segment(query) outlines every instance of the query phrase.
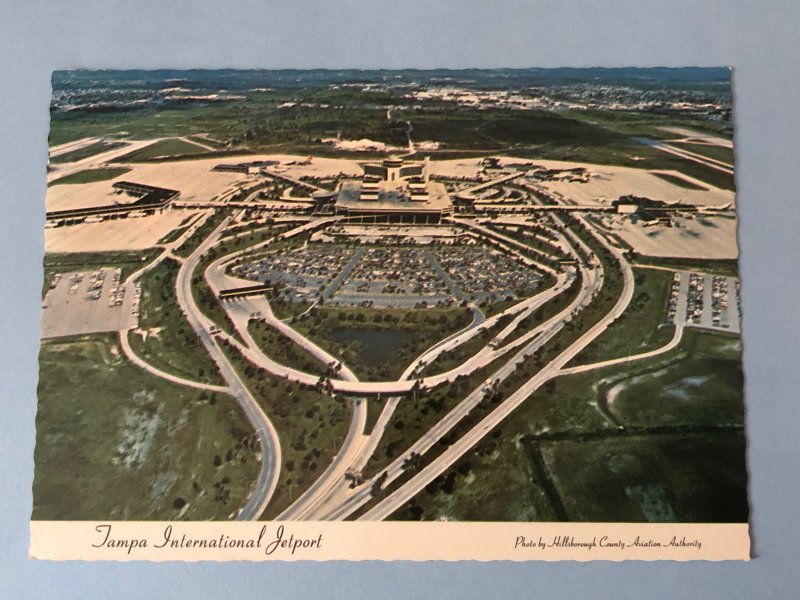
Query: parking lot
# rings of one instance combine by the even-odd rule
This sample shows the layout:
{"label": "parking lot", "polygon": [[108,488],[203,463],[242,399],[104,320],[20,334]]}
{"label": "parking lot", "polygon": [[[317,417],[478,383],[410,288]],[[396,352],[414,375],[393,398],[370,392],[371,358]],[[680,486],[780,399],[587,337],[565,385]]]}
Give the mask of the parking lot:
{"label": "parking lot", "polygon": [[354,248],[333,244],[313,244],[303,248],[280,254],[270,254],[258,259],[241,264],[231,269],[232,275],[256,281],[268,281],[282,285],[288,298],[292,301],[313,301],[323,292],[329,289],[337,277],[353,258],[356,253]]}
{"label": "parking lot", "polygon": [[325,303],[344,306],[368,306],[378,308],[417,308],[450,305],[467,301],[479,303],[521,298],[533,294],[539,286],[541,276],[515,260],[495,250],[483,246],[473,240],[433,244],[432,239],[427,243],[398,243],[386,245],[361,244],[357,246],[330,242],[318,242],[281,254],[269,254],[235,266],[231,271],[233,275],[256,281],[269,281],[281,288],[286,299],[292,301],[314,301],[322,294]]}
{"label": "parking lot", "polygon": [[740,313],[739,278],[682,271],[674,272],[668,308],[667,321],[704,328],[724,330],[740,334]]}
{"label": "parking lot", "polygon": [[541,277],[536,272],[496,250],[477,244],[463,243],[457,245],[436,248],[430,252],[434,258],[442,267],[452,281],[468,299],[476,302],[505,300],[509,296],[515,299],[532,295],[538,287]]}
{"label": "parking lot", "polygon": [[136,326],[138,319],[139,290],[133,285],[125,285],[120,282],[120,269],[107,268],[94,271],[57,274],[53,277],[43,303],[41,323],[41,335],[42,339],[92,333],[116,331]]}
{"label": "parking lot", "polygon": [[425,255],[423,250],[415,247],[369,247],[332,299],[334,303],[345,305],[358,305],[366,301],[375,307],[412,307],[424,302],[427,306],[455,300],[444,280],[435,273]]}

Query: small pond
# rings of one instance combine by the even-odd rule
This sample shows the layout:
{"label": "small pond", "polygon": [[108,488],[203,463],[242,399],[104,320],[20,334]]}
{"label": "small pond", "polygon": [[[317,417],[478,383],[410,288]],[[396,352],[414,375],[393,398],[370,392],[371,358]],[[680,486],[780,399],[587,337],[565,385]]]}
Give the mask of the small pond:
{"label": "small pond", "polygon": [[343,327],[332,330],[329,335],[335,341],[346,344],[357,342],[360,347],[359,355],[362,362],[369,367],[377,367],[390,360],[392,354],[407,342],[412,339],[415,333],[413,330],[391,329],[373,329],[349,327]]}

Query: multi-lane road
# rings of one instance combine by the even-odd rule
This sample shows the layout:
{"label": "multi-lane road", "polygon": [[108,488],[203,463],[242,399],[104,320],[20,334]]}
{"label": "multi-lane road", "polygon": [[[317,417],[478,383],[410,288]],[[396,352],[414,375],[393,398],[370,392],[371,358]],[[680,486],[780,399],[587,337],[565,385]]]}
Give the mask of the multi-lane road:
{"label": "multi-lane road", "polygon": [[[344,366],[330,382],[333,391],[355,396],[353,418],[344,444],[322,476],[280,518],[323,518],[331,508],[331,501],[341,497],[346,490],[344,474],[348,469],[361,469],[379,444],[381,434],[402,394],[410,393],[421,384],[411,377],[419,367],[432,361],[440,354],[465,343],[480,331],[479,325],[490,327],[505,315],[512,315],[512,321],[497,337],[502,340],[513,331],[516,324],[569,287],[571,277],[562,271],[552,287],[486,320],[480,311],[473,310],[473,322],[466,328],[439,342],[425,352],[408,368],[399,381],[361,382]],[[307,338],[274,316],[265,297],[224,302],[224,306],[244,344],[228,338],[248,360],[277,376],[308,385],[315,385],[319,380],[318,375],[302,372],[274,361],[259,348],[247,331],[247,325],[254,313],[309,352],[325,365],[337,360]],[[485,347],[455,369],[422,380],[427,389],[469,374],[503,356],[515,351],[517,356],[543,344],[557,331],[552,325],[562,326],[556,320],[548,322],[552,328],[538,327],[501,348]],[[268,245],[278,238],[273,238],[250,248],[227,255],[211,263],[203,274],[211,289],[216,291],[250,284],[226,274],[226,267],[243,254]],[[389,397],[384,411],[369,437],[363,434],[366,415],[366,394]],[[201,256],[220,239],[225,222],[189,258],[183,266],[187,274],[193,272]],[[305,223],[276,237],[286,239],[325,226],[333,219]],[[188,312],[195,316],[194,326],[200,330],[201,338],[208,338],[213,324],[185,302]],[[510,250],[531,266],[544,267],[519,253],[513,246]],[[475,224],[476,235],[497,233]],[[179,296],[190,297],[187,277],[180,279],[187,288]],[[516,362],[512,360],[507,368],[510,374]],[[465,415],[467,403],[461,409],[461,416]],[[586,281],[594,279],[594,274],[589,274]],[[480,399],[477,393],[471,400]],[[538,337],[534,346],[530,341]]]}
{"label": "multi-lane road", "polygon": [[[513,393],[494,410],[402,486],[364,514],[361,520],[380,520],[385,519],[401,507],[418,493],[429,483],[444,472],[530,396],[535,391],[548,380],[561,374],[562,368],[595,339],[626,309],[633,295],[633,277],[631,268],[620,252],[595,233],[597,240],[609,249],[616,257],[622,270],[624,284],[622,294],[610,312]],[[585,286],[576,302],[585,306],[591,301],[591,296],[596,288],[596,279],[589,286]],[[591,281],[592,273],[584,268],[583,276]],[[565,313],[563,312],[556,317],[563,326]]]}
{"label": "multi-lane road", "polygon": [[[382,485],[388,485],[404,473],[404,463],[412,454],[423,455],[456,426],[483,400],[486,387],[492,382],[499,383],[513,374],[522,361],[542,347],[562,329],[570,316],[590,303],[593,295],[602,285],[602,272],[594,268],[584,268],[582,272],[583,287],[581,291],[572,303],[555,316],[515,342],[512,349],[521,347],[505,364],[492,374],[442,419],[432,427],[416,442],[382,471]],[[304,513],[315,519],[340,520],[350,515],[372,499],[372,486],[377,479],[373,478],[354,489],[341,482],[330,496],[319,498],[317,505]],[[353,465],[354,469],[360,468],[374,451],[384,427],[396,405],[397,398],[394,403],[388,403],[370,439],[371,443],[364,447],[367,451],[361,454],[362,461]],[[429,359],[436,349],[432,349],[421,356],[410,366],[405,375],[409,375],[422,360]],[[410,498],[416,493],[414,486],[403,485]],[[502,339],[515,329],[507,327],[497,337]],[[524,309],[517,318],[523,318],[530,312]],[[475,438],[466,448],[472,447],[480,438]],[[485,347],[479,354],[494,352]],[[401,504],[405,501],[401,498],[397,502]],[[536,309],[541,303],[529,309]],[[289,513],[286,517],[295,516]],[[437,464],[441,467],[441,459]]]}
{"label": "multi-lane road", "polygon": [[[350,396],[353,408],[349,430],[340,450],[323,473],[279,518],[288,520],[309,519],[344,519],[373,500],[372,488],[375,478],[353,486],[344,474],[361,470],[376,450],[397,406],[406,396],[427,390],[473,373],[502,357],[502,365],[381,472],[385,487],[407,472],[403,465],[412,453],[424,456],[483,400],[487,386],[504,381],[531,355],[548,344],[575,315],[591,303],[603,285],[605,272],[586,243],[568,227],[559,227],[559,243],[580,265],[557,271],[522,254],[526,245],[474,220],[457,219],[460,226],[468,228],[473,234],[503,248],[531,267],[555,276],[554,285],[490,318],[473,307],[473,323],[436,344],[419,356],[397,381],[361,382],[344,364],[327,382],[333,392]],[[279,377],[312,386],[318,384],[321,377],[280,364],[261,350],[248,332],[248,323],[255,314],[326,365],[339,360],[274,315],[265,297],[247,297],[222,303],[243,343],[224,334],[212,334],[217,325],[200,312],[192,294],[191,281],[203,255],[220,242],[232,219],[228,217],[182,262],[176,285],[177,301],[204,346],[218,366],[226,386],[214,386],[185,380],[160,371],[134,355],[127,345],[127,331],[119,333],[124,351],[142,368],[177,383],[228,392],[236,398],[251,423],[261,445],[262,457],[260,473],[245,507],[239,512],[238,519],[256,519],[263,513],[277,484],[282,459],[277,431],[218,345],[216,336],[223,337],[236,346],[248,360]],[[616,258],[623,276],[623,290],[616,304],[608,313],[444,451],[360,517],[367,520],[386,518],[452,465],[549,379],[574,372],[598,368],[624,360],[634,360],[669,350],[677,345],[682,330],[679,326],[674,339],[664,347],[648,353],[569,369],[565,366],[608,327],[627,307],[633,292],[632,271],[623,254],[581,217],[577,217],[590,235]],[[327,226],[338,219],[333,217],[304,220],[300,225],[263,242],[212,261],[203,274],[212,292],[251,284],[226,274],[227,266],[245,254],[265,247],[279,239],[286,239]],[[457,348],[507,315],[513,318],[494,339],[458,366],[446,372],[417,379],[414,373],[444,352]],[[579,274],[580,288],[569,305],[543,323],[506,344],[523,320],[569,288]],[[365,434],[368,397],[388,398],[370,434]],[[135,277],[173,253],[170,246],[153,262]],[[200,225],[200,221],[175,243],[182,243]]]}
{"label": "multi-lane road", "polygon": [[240,520],[255,520],[262,514],[270,500],[277,484],[281,461],[281,451],[277,433],[269,418],[243,382],[209,331],[214,324],[202,314],[195,302],[191,288],[192,276],[201,258],[217,241],[231,219],[229,216],[209,235],[183,263],[178,273],[176,285],[177,300],[189,323],[200,338],[203,345],[217,365],[223,378],[253,427],[261,447],[261,467],[249,499],[236,518]]}

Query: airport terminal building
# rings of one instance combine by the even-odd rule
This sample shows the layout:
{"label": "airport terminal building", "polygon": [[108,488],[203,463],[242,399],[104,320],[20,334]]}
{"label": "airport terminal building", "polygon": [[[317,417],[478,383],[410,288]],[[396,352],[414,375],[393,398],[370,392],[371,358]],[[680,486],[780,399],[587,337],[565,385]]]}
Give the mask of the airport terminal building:
{"label": "airport terminal building", "polygon": [[172,201],[180,197],[180,191],[127,181],[118,181],[112,184],[115,194],[133,197],[133,201],[126,200],[105,205],[54,211],[47,211],[46,216],[47,221],[52,223],[61,224],[80,222],[87,218],[102,218],[110,216],[126,216],[138,213],[142,215],[153,214],[158,210],[166,209]]}
{"label": "airport terminal building", "polygon": [[335,214],[353,217],[361,217],[366,222],[397,222],[427,224],[439,223],[444,216],[452,214],[453,205],[443,184],[429,181],[428,170],[428,161],[405,161],[400,158],[390,157],[379,163],[369,163],[364,166],[364,175],[362,180],[347,181],[342,184],[338,192],[335,204]]}

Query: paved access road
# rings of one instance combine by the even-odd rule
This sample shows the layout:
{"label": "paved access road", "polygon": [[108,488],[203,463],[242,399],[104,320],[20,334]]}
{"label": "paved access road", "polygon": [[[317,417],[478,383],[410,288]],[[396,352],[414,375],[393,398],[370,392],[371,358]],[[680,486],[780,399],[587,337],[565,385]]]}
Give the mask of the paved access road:
{"label": "paved access road", "polygon": [[[332,355],[276,317],[264,296],[240,298],[234,301],[227,301],[222,304],[241,339],[245,341],[244,346],[232,338],[228,338],[250,361],[265,368],[274,374],[283,373],[284,367],[264,354],[250,335],[248,324],[254,314],[307,351],[324,365],[339,362]],[[295,520],[305,518],[309,509],[314,507],[319,499],[327,495],[332,487],[344,479],[345,473],[364,444],[367,436],[363,435],[367,414],[367,400],[357,397],[352,400],[353,412],[347,435],[341,447],[331,463],[321,475],[280,517]],[[253,250],[255,246],[224,256],[208,266],[204,275],[211,289],[216,292],[222,289],[247,285],[251,283],[225,274],[225,269],[237,256]],[[320,221],[313,221],[284,233],[279,237],[291,237],[320,226]],[[346,365],[342,365],[336,376],[344,381],[358,382],[357,377]],[[313,386],[319,381],[319,377],[291,369],[306,383]],[[272,243],[274,238],[256,246]]]}
{"label": "paved access road", "polygon": [[[313,507],[320,497],[325,495],[335,483],[344,479],[345,473],[353,459],[365,442],[367,437],[363,434],[367,416],[367,401],[363,398],[354,398],[352,402],[353,412],[347,435],[341,447],[331,463],[321,475],[295,502],[280,518],[297,520],[305,518],[308,507]],[[257,313],[263,321],[305,349],[324,365],[339,362],[336,358],[297,332],[275,316],[265,296],[248,297],[225,303],[226,311],[232,319],[237,331],[247,345],[246,352],[249,357],[251,352],[262,354],[247,328],[252,315]],[[343,363],[336,376],[348,381],[358,381],[357,376]]]}
{"label": "paved access road", "polygon": [[[619,250],[610,245],[589,227],[595,238],[605,246],[614,254],[622,268],[624,284],[621,296],[610,312],[509,397],[474,427],[396,491],[383,500],[362,516],[360,520],[383,520],[400,508],[418,493],[429,483],[442,474],[530,396],[537,389],[547,381],[562,374],[561,369],[604,331],[617,318],[622,314],[629,304],[633,294],[633,274],[630,266]],[[584,277],[592,277],[591,272],[583,268]],[[590,299],[593,291],[584,289]]]}
{"label": "paved access road", "polygon": [[[291,519],[342,519],[371,499],[370,481],[352,491],[343,475],[347,469],[363,466],[377,447],[383,431],[400,399],[399,394],[412,392],[417,382],[410,377],[423,361],[433,360],[440,353],[455,347],[478,333],[477,325],[483,317],[481,313],[468,328],[436,344],[417,359],[398,382],[359,382],[345,366],[330,383],[334,390],[356,395],[353,420],[343,447],[323,474],[280,518]],[[515,353],[487,382],[504,379],[514,372],[516,365],[545,344],[561,330],[572,314],[587,305],[602,285],[603,271],[593,264],[590,268],[582,267],[582,289],[573,303],[553,318],[509,344],[500,348],[485,347],[464,363],[449,372],[425,378],[422,382],[427,388],[473,372],[505,354]],[[258,349],[247,331],[247,323],[253,313],[258,313],[273,326],[327,364],[336,359],[274,316],[266,298],[224,303],[245,345],[232,340],[249,360],[276,375],[315,386],[320,377],[280,365]],[[225,378],[249,416],[253,406],[261,410],[244,387],[208,332],[213,324],[201,314],[194,304],[189,284],[191,276],[201,256],[216,242],[227,223],[226,219],[183,264],[179,277],[178,289],[179,301],[206,346],[218,362]],[[615,317],[613,311],[494,411],[458,442],[457,448],[471,448],[493,426],[492,419],[501,420],[516,407],[512,398],[521,402],[544,381],[558,374],[560,369],[607,326]],[[482,400],[485,388],[482,384],[403,455],[389,466],[387,483],[403,473],[402,464],[410,452],[424,453],[459,422]],[[571,278],[562,271],[553,287],[508,309],[485,322],[488,327],[505,314],[513,314],[515,318],[500,334],[501,339],[510,334],[518,323],[540,306],[565,290]],[[204,275],[213,291],[250,283],[225,275],[225,267],[240,254],[254,250],[249,248],[219,259],[209,266]],[[279,462],[279,445],[271,425],[253,423],[267,448],[273,435],[278,457],[273,468],[262,478],[272,483],[258,485],[254,497],[262,499],[270,495],[276,482]],[[452,453],[446,453],[367,514],[365,519],[377,509],[394,511],[388,501],[403,503],[398,493],[412,494],[419,476],[430,472],[429,467],[446,469],[447,456],[457,460]],[[370,436],[362,434],[366,418],[366,394],[378,394],[390,397]],[[523,245],[513,239],[472,222],[466,226],[509,246],[513,252]],[[317,220],[280,235],[285,238],[325,225]],[[620,303],[623,311],[631,296],[629,276]],[[587,255],[591,251],[579,238],[570,233],[573,242]],[[246,507],[243,516],[252,512]],[[480,425],[491,425],[482,431]],[[258,422],[258,414],[250,418]]]}
{"label": "paved access road", "polygon": [[[354,395],[359,397],[380,395],[384,397],[410,394],[418,383],[413,379],[394,381],[364,382],[353,379],[335,378],[330,381],[333,392]],[[249,341],[244,347],[234,339],[230,340],[251,362],[275,375],[295,382],[313,386],[319,382],[319,376],[301,371],[279,363],[262,352],[255,344]],[[451,381],[462,375],[467,375],[491,362],[530,338],[529,334],[515,341],[511,347],[495,350],[488,348],[450,371],[425,378],[423,383],[428,389]],[[232,287],[243,287],[252,283],[225,274],[225,268],[239,256],[256,248],[266,246],[275,240],[267,240],[255,246],[224,256],[210,264],[206,270],[205,277],[213,292]],[[521,302],[504,312],[486,321],[487,327],[505,314],[515,313],[523,309],[532,309],[548,301],[565,290],[569,284],[567,274],[558,273],[556,285],[533,297]],[[320,349],[310,340],[284,323],[275,320],[275,326],[299,345],[313,354],[318,354]],[[477,333],[476,328],[470,328],[469,332],[452,336],[435,347],[437,355],[454,348]],[[334,221],[335,218],[309,222],[276,237],[284,239],[315,229]],[[241,318],[234,304],[226,302],[224,306],[233,320]],[[521,256],[531,267],[544,268],[539,263]],[[475,226],[478,231],[499,235],[486,228]],[[473,323],[483,317],[474,315]],[[247,339],[246,332],[241,332],[243,339]],[[432,360],[436,355],[429,355],[427,359]],[[511,252],[516,252],[516,248],[510,248]],[[518,242],[511,240],[518,247]]]}
{"label": "paved access road", "polygon": [[200,338],[204,346],[216,363],[231,392],[244,411],[254,430],[262,448],[261,467],[250,498],[237,517],[238,520],[253,520],[258,518],[265,509],[274,492],[279,476],[281,460],[281,451],[277,432],[264,411],[246,387],[209,331],[213,323],[202,314],[196,304],[191,291],[191,282],[192,276],[203,254],[216,242],[232,218],[228,216],[198,247],[183,263],[177,277],[176,285],[177,299],[191,326]]}
{"label": "paved access road", "polygon": [[206,211],[180,236],[173,242],[163,245],[164,251],[148,264],[131,274],[125,282],[130,286],[140,277],[154,268],[168,257],[182,263],[176,281],[176,294],[177,300],[188,321],[217,365],[227,386],[219,386],[207,384],[179,377],[163,371],[151,365],[134,353],[128,341],[129,329],[123,329],[118,332],[121,350],[132,363],[156,376],[177,384],[209,391],[230,394],[238,401],[254,429],[261,447],[261,468],[248,501],[237,516],[237,520],[254,520],[260,516],[270,499],[277,483],[280,461],[280,447],[277,434],[267,416],[249,392],[209,332],[212,323],[200,313],[191,292],[191,277],[202,255],[219,240],[221,234],[232,218],[226,218],[186,260],[173,255],[173,251],[184,243],[205,221],[214,211]]}
{"label": "paved access road", "polygon": [[[512,323],[517,323],[539,307],[566,289],[570,279],[565,273],[559,273],[555,286],[517,304],[487,320],[477,308],[473,307],[473,322],[464,329],[435,344],[410,365],[399,381],[381,382],[360,382],[345,366],[330,383],[335,391],[344,391],[351,394],[364,390],[389,396],[385,408],[369,436],[362,434],[366,418],[366,400],[360,397],[355,398],[353,419],[345,443],[325,473],[289,508],[278,518],[285,519],[323,518],[350,489],[344,474],[348,469],[361,470],[378,445],[383,431],[400,399],[397,394],[410,391],[417,385],[412,375],[422,365],[435,359],[440,353],[453,349],[479,333],[478,325],[491,326],[506,314],[516,315]],[[275,317],[265,297],[224,301],[223,305],[244,344],[232,338],[228,338],[248,360],[278,376],[309,385],[317,385],[319,376],[294,369],[278,363],[262,352],[248,332],[247,324],[254,313],[313,355],[325,365],[337,360],[312,341]],[[535,329],[501,349],[485,348],[456,369],[425,379],[425,385],[431,387],[454,379],[463,373],[469,373],[522,346],[541,332]],[[250,282],[228,275],[224,270],[238,257],[260,246],[268,246],[274,239],[222,257],[210,264],[204,275],[212,291],[250,285]],[[277,237],[288,238],[327,224],[330,220],[308,222]],[[514,328],[506,327],[499,337],[504,339]],[[541,267],[537,262],[526,259],[532,266]],[[516,248],[509,248],[512,253],[517,254]]]}
{"label": "paved access road", "polygon": [[[602,274],[594,269],[585,269],[583,275],[583,288],[574,301],[557,315],[512,343],[498,350],[483,349],[477,355],[505,352],[518,349],[507,362],[489,377],[384,470],[386,477],[385,486],[404,473],[403,464],[412,453],[424,454],[446,435],[483,400],[486,388],[494,382],[500,382],[511,375],[522,361],[549,341],[564,325],[573,311],[579,310],[590,302],[593,294],[602,284]],[[341,484],[337,490],[339,497],[329,497],[327,503],[320,505],[314,515],[314,519],[337,520],[343,519],[357,510],[372,499],[371,488],[375,478],[353,489]],[[372,435],[362,466],[375,450],[385,427],[396,405],[391,399],[387,404]],[[522,319],[529,314],[528,309],[533,310],[545,302],[544,292],[519,304],[525,305],[517,317]],[[405,373],[409,375],[420,361],[435,353],[435,349],[431,349],[422,355]],[[558,284],[550,292],[557,295],[559,286],[564,286],[568,278],[561,272]],[[519,305],[508,310],[518,309]]]}
{"label": "paved access road", "polygon": [[[362,441],[342,463],[338,479],[329,478],[323,490],[307,498],[302,498],[277,518],[281,520],[299,519],[314,520],[324,520],[347,500],[351,493],[350,482],[343,476],[348,469],[359,473],[374,453],[402,397],[395,396],[388,398],[380,415],[368,436],[362,436]],[[406,368],[399,379],[404,380],[412,378],[413,374],[443,342],[438,342],[423,353]],[[470,330],[476,327],[476,320],[465,329]]]}
{"label": "paved access road", "polygon": [[[495,382],[501,382],[513,374],[519,364],[549,341],[561,330],[572,312],[588,304],[594,291],[599,288],[599,279],[592,270],[586,270],[585,275],[585,285],[578,297],[567,307],[558,314],[532,331],[526,344],[510,358],[505,364],[492,374],[460,403],[429,430],[415,443],[385,469],[386,477],[384,485],[389,484],[404,473],[403,464],[412,453],[423,455],[456,426],[484,399],[486,389]],[[340,519],[344,518],[371,500],[371,488],[374,478],[360,487],[326,517],[330,519]],[[478,442],[478,437],[469,447]]]}

